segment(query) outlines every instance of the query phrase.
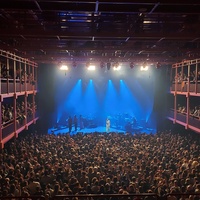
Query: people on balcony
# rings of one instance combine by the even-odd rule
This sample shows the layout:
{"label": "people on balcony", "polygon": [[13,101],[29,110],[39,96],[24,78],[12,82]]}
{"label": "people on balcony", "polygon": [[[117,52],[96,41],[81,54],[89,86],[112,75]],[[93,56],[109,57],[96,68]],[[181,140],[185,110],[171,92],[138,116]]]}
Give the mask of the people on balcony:
{"label": "people on balcony", "polygon": [[[20,124],[25,118],[33,115],[33,111],[34,113],[36,109],[36,105],[34,106],[32,102],[27,101],[27,116],[26,115],[25,109],[25,105],[24,101],[20,101],[22,102],[17,102],[16,106],[17,122],[18,123]],[[14,118],[14,108],[12,104],[2,104],[1,107],[2,107],[1,110],[2,123],[2,127],[4,127],[9,124],[13,122]]]}

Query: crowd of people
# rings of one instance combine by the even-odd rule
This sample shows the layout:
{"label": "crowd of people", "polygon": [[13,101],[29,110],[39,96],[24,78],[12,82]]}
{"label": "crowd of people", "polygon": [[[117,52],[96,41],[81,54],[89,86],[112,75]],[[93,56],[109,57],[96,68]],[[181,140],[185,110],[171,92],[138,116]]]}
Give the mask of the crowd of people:
{"label": "crowd of people", "polygon": [[16,69],[16,73],[14,76],[14,71],[13,66],[9,66],[11,67],[8,69],[5,64],[1,64],[0,67],[1,65],[1,70],[0,77],[2,80],[5,79],[14,79],[15,76],[15,79],[20,81],[21,84],[24,84],[25,80],[29,83],[33,85],[35,85],[35,78],[33,77],[33,73],[31,72],[25,72],[25,69],[24,69],[17,67]]}
{"label": "crowd of people", "polygon": [[[94,194],[128,194],[155,193],[161,197],[163,197],[169,193],[174,194],[168,198],[175,199],[185,199],[196,200],[200,198],[198,195],[190,196],[189,193],[200,193],[200,144],[199,135],[192,133],[182,134],[169,131],[155,134],[148,134],[142,133],[138,134],[118,133],[91,133],[85,134],[79,133],[72,135],[68,133],[64,134],[47,134],[31,133],[24,135],[22,134],[18,139],[8,142],[0,155],[0,196],[24,196],[43,195],[47,200],[57,195]],[[188,194],[186,197],[180,196],[176,197],[175,193],[183,193]]]}
{"label": "crowd of people", "polygon": [[[194,106],[194,107],[189,109],[189,114],[192,118],[193,117],[197,119],[200,119],[200,105],[198,106]],[[181,106],[183,105],[178,104],[177,109],[178,112],[183,114],[187,114],[187,110],[186,106]]]}
{"label": "crowd of people", "polygon": [[[16,116],[18,124],[22,123],[23,120],[27,117],[32,116],[33,112],[33,107],[36,109],[36,106],[33,106],[33,104],[32,102],[27,101],[27,112],[26,114],[25,107],[25,102],[23,101],[21,101],[16,103]],[[2,126],[3,127],[4,127],[9,124],[13,122],[14,118],[14,109],[13,104],[7,103],[5,103],[0,106],[2,106],[1,108]]]}
{"label": "crowd of people", "polygon": [[196,70],[192,71],[191,71],[189,76],[187,76],[187,72],[185,72],[179,71],[175,77],[174,76],[174,80],[178,83],[180,83],[187,82],[188,80],[192,83],[195,83],[196,81],[200,81],[200,68],[197,72],[197,76],[196,74]]}

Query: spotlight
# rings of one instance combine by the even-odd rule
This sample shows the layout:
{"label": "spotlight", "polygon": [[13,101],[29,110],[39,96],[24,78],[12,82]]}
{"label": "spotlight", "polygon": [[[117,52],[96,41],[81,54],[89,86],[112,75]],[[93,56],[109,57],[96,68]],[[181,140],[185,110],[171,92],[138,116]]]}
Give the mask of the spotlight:
{"label": "spotlight", "polygon": [[118,64],[120,63],[115,63],[114,68],[112,68],[116,71],[119,71],[121,69],[121,65]]}
{"label": "spotlight", "polygon": [[141,71],[147,71],[148,70],[148,66],[146,65],[142,66],[140,68]]}
{"label": "spotlight", "polygon": [[68,70],[68,66],[63,64],[60,66],[60,70],[64,70],[62,71],[67,70]]}
{"label": "spotlight", "polygon": [[121,66],[116,67],[112,68],[115,70],[113,71],[119,71],[121,68]]}
{"label": "spotlight", "polygon": [[107,63],[107,70],[110,70],[111,64],[112,63]]}
{"label": "spotlight", "polygon": [[87,68],[88,70],[93,71],[95,70],[95,65],[89,65]]}

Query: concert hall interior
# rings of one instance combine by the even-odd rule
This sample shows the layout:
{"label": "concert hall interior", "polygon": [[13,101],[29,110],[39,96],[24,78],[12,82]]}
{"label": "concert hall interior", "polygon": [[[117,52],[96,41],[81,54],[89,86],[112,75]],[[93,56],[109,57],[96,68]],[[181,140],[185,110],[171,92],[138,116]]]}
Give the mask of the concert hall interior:
{"label": "concert hall interior", "polygon": [[199,99],[200,93],[199,78],[200,74],[199,27],[200,19],[199,15],[200,5],[194,0],[181,2],[177,0],[171,1],[133,1],[129,0],[125,1],[97,1],[15,0],[0,0],[0,36],[1,96],[1,114],[0,147],[13,138],[17,138],[20,132],[33,128],[42,132],[55,133],[64,132],[73,134],[79,132],[120,132],[133,134],[142,132],[155,133],[181,125],[185,129],[200,133],[199,120]]}
{"label": "concert hall interior", "polygon": [[200,0],[62,0],[0,0],[0,162],[0,200],[136,200],[200,200]]}

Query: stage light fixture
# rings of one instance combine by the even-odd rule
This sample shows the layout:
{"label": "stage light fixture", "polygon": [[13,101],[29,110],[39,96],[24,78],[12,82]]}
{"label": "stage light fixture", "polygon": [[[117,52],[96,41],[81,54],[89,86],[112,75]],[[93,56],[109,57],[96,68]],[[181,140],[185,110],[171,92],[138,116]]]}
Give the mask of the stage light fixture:
{"label": "stage light fixture", "polygon": [[68,66],[63,64],[60,66],[60,70],[67,71],[68,70]]}
{"label": "stage light fixture", "polygon": [[114,68],[113,66],[114,71],[119,71],[121,69],[121,65],[118,64],[120,63],[115,63]]}
{"label": "stage light fixture", "polygon": [[107,70],[110,70],[111,66],[111,65],[110,61],[108,64],[107,62]]}
{"label": "stage light fixture", "polygon": [[147,66],[149,65],[142,65],[140,68],[141,71],[147,71],[149,67]]}
{"label": "stage light fixture", "polygon": [[130,68],[133,69],[134,67],[134,63],[131,62],[130,64]]}
{"label": "stage light fixture", "polygon": [[105,67],[105,63],[103,62],[101,62],[100,65],[101,68],[104,68]]}
{"label": "stage light fixture", "polygon": [[89,65],[87,68],[88,70],[93,71],[95,70],[95,65]]}

